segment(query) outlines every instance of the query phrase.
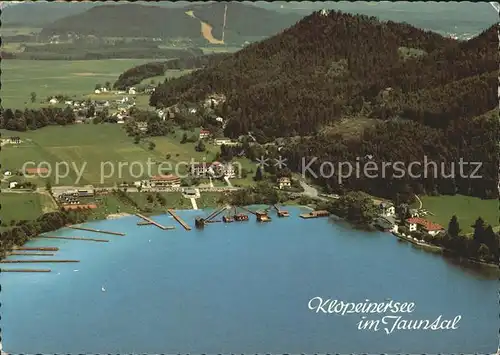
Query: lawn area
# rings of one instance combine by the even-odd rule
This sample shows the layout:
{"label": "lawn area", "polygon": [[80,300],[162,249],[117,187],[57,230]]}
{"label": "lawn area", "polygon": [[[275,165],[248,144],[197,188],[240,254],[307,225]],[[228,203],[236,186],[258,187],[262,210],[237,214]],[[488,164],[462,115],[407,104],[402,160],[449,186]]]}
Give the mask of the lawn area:
{"label": "lawn area", "polygon": [[[63,94],[72,97],[79,98],[83,95],[87,95],[93,92],[96,84],[103,84],[107,81],[112,83],[126,70],[138,65],[154,61],[153,59],[117,59],[72,61],[56,60],[9,60],[2,60],[2,105],[6,108],[36,108],[40,106],[40,102],[50,96],[58,94]],[[37,99],[35,103],[31,103],[30,98],[31,91],[37,93]]]}
{"label": "lawn area", "polygon": [[143,84],[150,84],[153,80],[155,84],[162,83],[163,83],[166,78],[177,78],[190,73],[194,70],[192,69],[187,69],[185,70],[166,70],[165,74],[160,76],[156,76],[149,78],[145,79],[140,83]]}
{"label": "lawn area", "polygon": [[[458,195],[453,196],[424,196],[420,197],[423,204],[423,208],[433,213],[436,216],[427,216],[426,218],[441,225],[446,228],[452,216],[456,214],[462,231],[466,233],[470,233],[474,230],[470,227],[478,217],[482,217],[484,221],[494,227],[498,225],[499,213],[499,204],[498,200],[483,200],[473,197]],[[419,205],[417,201],[416,208]]]}
{"label": "lawn area", "polygon": [[[2,168],[12,170],[20,170],[25,162],[33,162],[37,164],[47,162],[53,171],[50,178],[52,185],[84,185],[89,184],[110,186],[117,182],[134,181],[148,175],[148,158],[152,163],[159,158],[158,153],[146,149],[142,146],[133,144],[132,138],[128,137],[120,125],[112,124],[78,124],[80,125],[46,127],[36,131],[16,133],[24,142],[19,145],[7,145],[2,148]],[[64,166],[60,165],[60,179],[58,183],[55,179],[56,164],[65,162],[71,167],[67,177],[61,176],[66,174]],[[32,181],[40,186],[45,186],[45,180],[40,177],[35,177]],[[3,136],[12,136],[14,132],[0,131]],[[150,168],[151,174],[156,174],[155,165],[151,163]],[[83,171],[82,177],[78,183],[78,174]]]}
{"label": "lawn area", "polygon": [[11,220],[34,220],[43,213],[44,207],[44,203],[47,203],[46,197],[40,194],[34,193],[0,193],[0,200],[2,207],[0,215],[1,217],[1,221],[8,225]]}

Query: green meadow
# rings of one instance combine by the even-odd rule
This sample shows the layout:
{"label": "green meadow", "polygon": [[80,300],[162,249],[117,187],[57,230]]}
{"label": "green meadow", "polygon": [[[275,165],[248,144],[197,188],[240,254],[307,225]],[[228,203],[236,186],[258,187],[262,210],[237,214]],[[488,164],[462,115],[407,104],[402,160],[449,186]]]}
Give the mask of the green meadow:
{"label": "green meadow", "polygon": [[2,222],[8,225],[11,220],[34,220],[44,212],[46,211],[46,206],[50,206],[49,196],[36,193],[0,193],[0,200],[2,205],[1,214]]}
{"label": "green meadow", "polygon": [[[47,97],[60,94],[76,98],[81,98],[86,95],[93,94],[96,84],[114,83],[120,74],[135,66],[154,61],[150,59],[110,59],[106,60],[90,60],[74,61],[52,60],[2,60],[2,103],[3,107],[24,109],[25,107],[36,108],[42,105],[48,105],[45,101]],[[35,104],[31,102],[30,97],[31,92],[35,92],[37,96]]]}
{"label": "green meadow", "polygon": [[[121,124],[76,124],[68,126],[50,126],[35,131],[21,132],[13,132],[0,130],[1,137],[20,136],[22,142],[17,145],[3,145],[2,150],[2,169],[14,171],[20,170],[24,167],[51,167],[52,175],[46,179],[42,177],[33,177],[31,181],[43,187],[48,179],[52,185],[71,186],[76,185],[80,186],[88,184],[106,186],[111,186],[118,183],[135,181],[158,173],[161,166],[164,173],[175,173],[176,164],[184,162],[178,165],[178,173],[186,173],[187,164],[194,160],[195,162],[212,161],[220,148],[206,143],[207,152],[196,152],[194,143],[180,143],[184,132],[180,130],[167,136],[148,138],[138,144],[134,144],[133,138],[127,135]],[[59,162],[59,181],[55,180],[55,169]],[[153,150],[149,149],[149,141],[154,142],[156,146]],[[66,177],[66,170],[64,161],[71,167]],[[44,161],[47,165],[38,165]],[[83,172],[79,181],[79,172]],[[31,165],[25,166],[28,161]],[[158,165],[167,162],[171,165],[166,164]]]}
{"label": "green meadow", "polygon": [[464,233],[473,233],[471,226],[479,216],[488,224],[490,224],[494,227],[499,225],[499,200],[483,200],[479,198],[459,195],[454,196],[420,196],[423,204],[423,208],[434,214],[434,216],[430,215],[425,217],[434,222],[438,223],[447,228],[450,220],[453,215],[457,216],[461,228]]}

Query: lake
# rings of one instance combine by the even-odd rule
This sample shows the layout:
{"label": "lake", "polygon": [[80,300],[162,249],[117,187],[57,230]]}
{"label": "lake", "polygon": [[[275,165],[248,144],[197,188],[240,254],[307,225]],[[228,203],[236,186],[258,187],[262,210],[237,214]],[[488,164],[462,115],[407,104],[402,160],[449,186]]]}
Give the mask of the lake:
{"label": "lake", "polygon": [[[201,211],[178,211],[179,215],[193,227],[192,231],[184,231],[169,215],[158,216],[154,219],[166,225],[176,225],[176,230],[164,231],[152,226],[137,226],[138,217],[89,223],[94,228],[128,233],[126,236],[110,236],[76,230],[64,229],[49,235],[76,236],[110,239],[109,243],[63,240],[35,240],[29,246],[59,246],[59,250],[53,259],[78,259],[81,263],[5,265],[9,268],[52,268],[52,273],[1,273],[1,323],[3,350],[9,353],[112,353],[116,354],[145,353],[237,353],[241,354],[292,353],[495,353],[498,342],[498,277],[463,268],[442,257],[400,242],[389,233],[358,231],[328,219],[299,219],[299,208],[289,208],[292,217],[279,219],[272,213],[272,223],[258,224],[253,217],[247,222],[227,224],[215,223],[200,231],[195,229],[193,220]],[[362,318],[378,320],[388,314],[327,314],[309,309],[309,301],[316,297],[347,302],[414,302],[413,312],[399,314],[403,319],[426,320],[461,318],[456,330],[396,330],[387,335],[382,324],[379,330],[357,330]]]}

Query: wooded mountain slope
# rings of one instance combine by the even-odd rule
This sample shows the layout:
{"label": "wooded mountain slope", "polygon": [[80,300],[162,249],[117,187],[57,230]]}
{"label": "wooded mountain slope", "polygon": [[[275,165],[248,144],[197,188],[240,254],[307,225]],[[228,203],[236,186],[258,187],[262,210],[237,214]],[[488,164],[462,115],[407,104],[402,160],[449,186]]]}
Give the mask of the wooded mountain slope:
{"label": "wooded mountain slope", "polygon": [[[283,33],[257,43],[252,44],[224,60],[223,65],[218,65],[172,81],[158,88],[151,98],[151,104],[169,106],[180,100],[197,101],[214,92],[225,94],[229,98],[222,109],[225,116],[231,119],[227,129],[227,135],[236,136],[249,130],[261,130],[269,137],[288,135],[306,135],[316,131],[319,127],[338,119],[347,113],[357,113],[369,105],[374,117],[384,119],[410,112],[424,113],[428,108],[423,106],[423,100],[414,100],[415,92],[420,97],[428,96],[431,101],[435,93],[441,90],[443,95],[452,94],[460,98],[458,91],[470,91],[473,85],[483,87],[488,99],[480,106],[469,112],[462,112],[465,116],[487,112],[496,106],[496,87],[494,81],[479,75],[498,71],[497,34],[496,28],[492,27],[466,44],[403,24],[379,22],[374,18],[331,11],[326,17],[317,12],[307,17]],[[398,50],[402,47],[425,50],[426,54],[415,58],[402,58]],[[383,96],[398,97],[399,101],[390,103],[396,110],[386,112]],[[450,113],[438,113],[434,121],[450,121]],[[471,79],[455,85],[447,85],[467,78]],[[388,89],[387,95],[381,95],[382,91]],[[454,113],[458,110],[443,108]],[[424,90],[433,90],[428,95]],[[421,116],[422,122],[429,119]],[[436,126],[444,125],[436,122]]]}
{"label": "wooded mountain slope", "polygon": [[[357,189],[394,199],[415,193],[460,193],[486,198],[497,197],[498,143],[499,123],[497,110],[498,64],[498,45],[497,28],[493,26],[467,42],[461,42],[403,24],[390,22],[384,23],[370,17],[333,12],[326,15],[316,12],[282,33],[266,40],[252,44],[215,65],[160,85],[151,97],[151,104],[166,107],[182,101],[196,102],[213,93],[224,94],[227,99],[216,111],[229,122],[224,130],[227,136],[236,137],[251,130],[260,142],[286,136],[302,136],[301,140],[287,144],[287,149],[279,153],[288,157],[291,170],[301,171],[301,159],[305,157],[322,157],[313,166],[317,172],[322,161],[338,162],[343,161],[355,163],[357,157],[373,155],[377,161],[400,161],[406,163],[423,160],[425,156],[450,168],[450,163],[460,160],[482,162],[481,179],[472,179],[466,176],[430,179],[426,177],[398,179],[384,178],[377,179],[349,177],[340,183],[336,174],[320,182],[334,190]],[[335,126],[347,121],[361,120],[372,122],[361,126],[354,138],[335,133]],[[418,50],[416,56],[403,55],[407,49]],[[464,175],[471,174],[475,168],[471,165],[465,168]]]}
{"label": "wooded mountain slope", "polygon": [[[202,39],[200,19],[213,27],[212,34],[219,40],[222,36],[222,31],[225,7],[226,3],[218,3],[200,4],[177,8],[168,8],[161,6],[142,5],[130,3],[118,5],[103,5],[92,8],[87,11],[60,19],[42,29],[42,35],[64,34],[70,32],[85,35],[96,35],[102,37],[149,37]],[[302,16],[295,14],[283,14],[246,4],[236,3],[228,3],[226,31],[238,36],[249,37],[270,36],[296,23]],[[193,11],[195,18],[186,14],[189,9]]]}

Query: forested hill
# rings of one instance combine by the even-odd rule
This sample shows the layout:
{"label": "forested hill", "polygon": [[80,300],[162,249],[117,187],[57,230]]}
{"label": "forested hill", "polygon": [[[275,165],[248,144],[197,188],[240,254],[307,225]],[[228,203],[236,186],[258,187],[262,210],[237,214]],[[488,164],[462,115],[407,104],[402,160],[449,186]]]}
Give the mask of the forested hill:
{"label": "forested hill", "polygon": [[[228,98],[223,108],[225,116],[231,118],[227,133],[236,136],[248,130],[262,130],[267,137],[311,134],[323,125],[339,119],[346,114],[355,114],[370,107],[371,117],[384,119],[400,116],[410,116],[421,121],[431,121],[434,126],[445,126],[450,119],[484,113],[494,108],[497,102],[494,75],[480,75],[498,71],[497,32],[493,26],[476,38],[464,43],[403,24],[379,22],[374,18],[331,11],[326,17],[318,11],[280,34],[248,46],[226,59],[224,63],[169,82],[157,89],[151,100],[151,104],[169,106],[181,99],[197,101],[214,92],[225,94]],[[477,87],[482,87],[483,97],[478,97],[469,91]],[[447,98],[447,106],[443,108],[435,92]]]}
{"label": "forested hill", "polygon": [[[335,175],[322,182],[336,191],[346,188],[357,189],[392,198],[401,193],[456,193],[490,198],[498,195],[496,187],[498,152],[497,135],[499,131],[497,108],[498,64],[498,45],[497,28],[493,26],[467,42],[461,42],[415,28],[409,25],[390,22],[382,23],[375,18],[332,11],[313,13],[279,35],[250,45],[213,66],[160,85],[151,97],[151,105],[168,107],[181,101],[197,102],[214,93],[226,95],[226,101],[217,108],[218,114],[228,120],[225,130],[226,136],[235,137],[251,131],[260,142],[286,136],[305,136],[282,152],[289,160],[289,168],[298,169],[303,156],[323,157],[312,166],[317,168],[322,161],[355,161],[356,157],[371,155],[384,161],[421,161],[426,155],[430,160],[450,162],[459,160],[484,162],[481,179],[458,178],[454,180],[416,179],[417,182],[350,178],[341,185]],[[343,133],[343,126],[350,123],[354,130],[347,138]]]}
{"label": "forested hill", "polygon": [[[149,37],[202,39],[200,19],[213,27],[212,33],[216,39],[221,39],[225,11],[226,13],[226,36],[235,37],[260,37],[273,35],[297,22],[303,16],[295,14],[284,14],[241,3],[227,3],[227,12],[225,8],[226,3],[218,3],[200,4],[177,8],[168,8],[161,6],[144,5],[129,3],[130,4],[103,5],[92,8],[82,13],[60,19],[44,27],[41,33],[46,36],[71,32],[83,35],[96,35],[102,37]],[[193,17],[186,13],[192,11]]]}

